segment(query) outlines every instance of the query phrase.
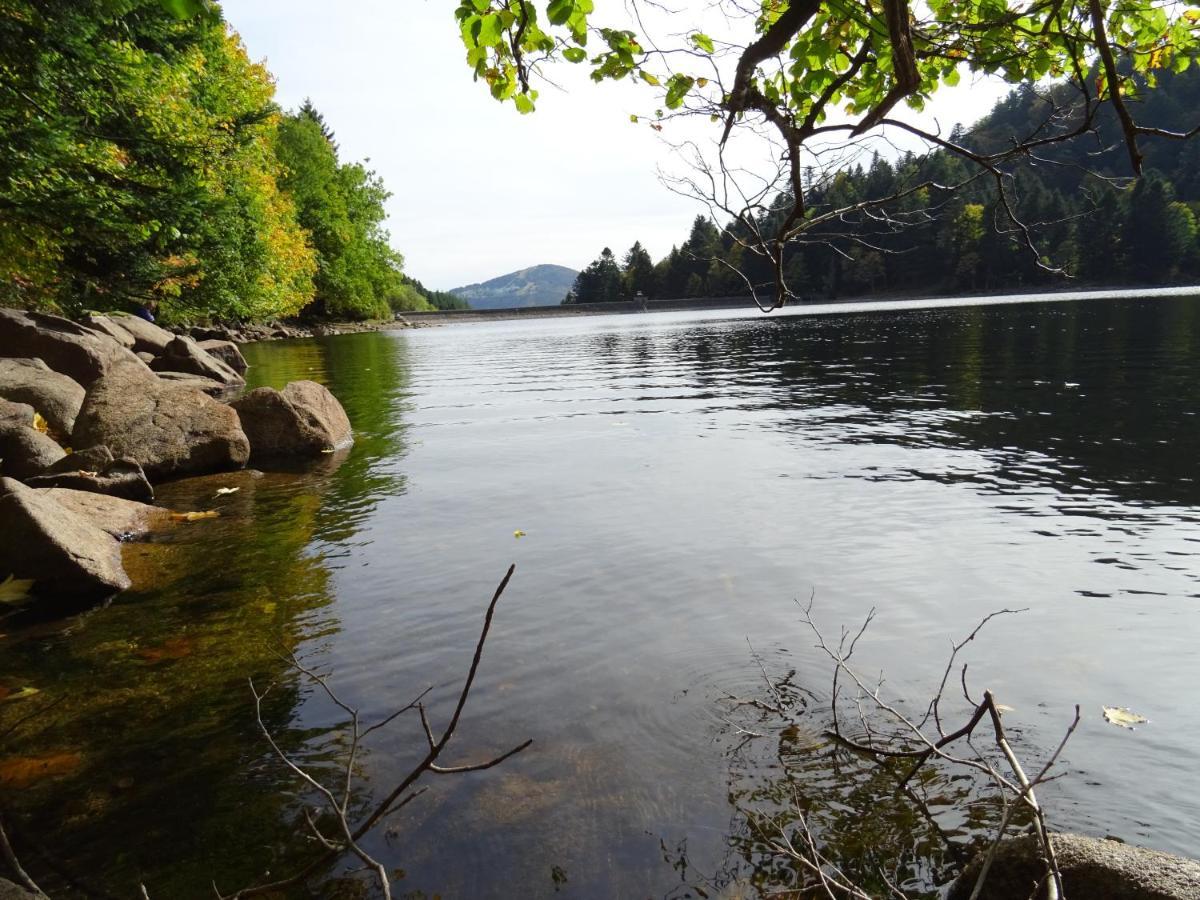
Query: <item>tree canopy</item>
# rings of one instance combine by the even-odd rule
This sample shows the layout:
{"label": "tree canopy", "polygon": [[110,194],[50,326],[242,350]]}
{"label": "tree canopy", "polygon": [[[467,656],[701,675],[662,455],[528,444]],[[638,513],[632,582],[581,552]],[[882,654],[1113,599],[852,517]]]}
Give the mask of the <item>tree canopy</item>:
{"label": "tree canopy", "polygon": [[[460,0],[456,12],[468,64],[498,100],[510,101],[523,113],[534,110],[538,73],[554,59],[587,67],[595,82],[636,78],[651,90],[659,107],[646,121],[659,131],[678,116],[701,116],[713,121],[713,148],[705,153],[694,145],[696,174],[676,186],[708,203],[714,214],[733,221],[743,248],[765,259],[774,270],[775,290],[767,309],[792,297],[786,278],[786,246],[816,228],[835,225],[849,215],[874,215],[882,206],[912,199],[937,209],[944,193],[981,178],[991,183],[1015,237],[1038,264],[1047,266],[1012,201],[1013,168],[1055,145],[1095,131],[1099,110],[1112,108],[1132,176],[1142,174],[1147,140],[1191,137],[1197,126],[1172,131],[1130,102],[1165,72],[1185,72],[1197,57],[1200,12],[1183,4],[1160,4],[1150,0],[1028,0],[1018,3],[940,0],[916,4],[903,0],[768,0],[760,3],[694,4],[672,16],[670,27],[654,28],[658,5],[639,1],[596,9],[594,0]],[[905,132],[970,164],[963,181],[943,183],[925,176],[886,196],[859,196],[817,212],[808,205],[808,170],[844,164],[836,149],[889,129]],[[988,73],[1012,83],[1036,84],[1050,103],[1031,131],[1009,135],[1002,146],[973,147],[964,132],[916,125],[893,114],[901,103],[920,111],[939,88],[956,85],[965,73]],[[778,148],[779,170],[745,179],[725,159],[732,143],[746,135],[770,140]],[[774,222],[769,236],[759,226],[768,215]],[[679,38],[681,13],[690,24]]]}

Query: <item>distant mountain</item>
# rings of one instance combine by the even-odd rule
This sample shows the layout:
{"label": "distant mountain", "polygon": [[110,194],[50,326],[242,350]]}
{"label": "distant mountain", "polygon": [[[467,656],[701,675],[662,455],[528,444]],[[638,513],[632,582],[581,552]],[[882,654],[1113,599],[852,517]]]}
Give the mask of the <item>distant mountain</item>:
{"label": "distant mountain", "polygon": [[575,270],[560,265],[542,264],[517,271],[480,283],[454,288],[449,292],[467,300],[473,309],[490,309],[558,305],[572,287],[577,274]]}

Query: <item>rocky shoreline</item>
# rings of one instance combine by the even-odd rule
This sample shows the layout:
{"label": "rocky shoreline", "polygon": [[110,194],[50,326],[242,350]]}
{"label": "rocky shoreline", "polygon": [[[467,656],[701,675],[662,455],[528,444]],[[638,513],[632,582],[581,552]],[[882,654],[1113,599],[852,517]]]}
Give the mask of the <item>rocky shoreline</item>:
{"label": "rocky shoreline", "polygon": [[[121,563],[121,544],[195,515],[197,511],[173,512],[153,505],[154,485],[177,478],[233,470],[274,458],[320,457],[351,445],[352,427],[339,401],[323,386],[311,381],[291,382],[282,391],[261,387],[244,394],[246,364],[237,343],[308,336],[314,330],[281,325],[226,329],[195,329],[180,335],[133,316],[88,314],[78,322],[52,315],[0,308],[0,522],[5,538],[0,544],[0,583],[9,580],[9,594],[23,592],[31,599],[78,604],[102,601],[132,585]],[[326,327],[332,329],[372,330],[351,325]]]}

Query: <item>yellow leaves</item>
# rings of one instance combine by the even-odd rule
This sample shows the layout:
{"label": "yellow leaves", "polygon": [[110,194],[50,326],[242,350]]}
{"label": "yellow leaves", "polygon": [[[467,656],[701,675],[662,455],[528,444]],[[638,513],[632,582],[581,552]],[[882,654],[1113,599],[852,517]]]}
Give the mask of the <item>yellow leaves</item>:
{"label": "yellow leaves", "polygon": [[0,702],[6,702],[19,700],[28,698],[39,694],[40,690],[31,686],[27,686],[15,691],[0,685]]}
{"label": "yellow leaves", "polygon": [[218,518],[221,514],[216,510],[209,510],[205,511],[174,512],[170,514],[171,520],[176,521],[191,522],[204,519]]}
{"label": "yellow leaves", "polygon": [[82,758],[78,752],[62,752],[39,756],[23,756],[13,757],[0,761],[0,784],[10,787],[20,788],[47,778],[60,777],[74,772],[80,765]]}
{"label": "yellow leaves", "polygon": [[35,411],[33,421],[33,427],[38,431],[44,434],[48,434],[49,427],[47,422],[41,415],[41,414]]}
{"label": "yellow leaves", "polygon": [[27,599],[34,584],[34,579],[17,579],[10,574],[0,585],[0,604],[13,604],[20,603]]}
{"label": "yellow leaves", "polygon": [[1112,707],[1104,706],[1103,711],[1103,717],[1110,723],[1133,731],[1135,725],[1148,723],[1148,719],[1136,713],[1125,707]]}
{"label": "yellow leaves", "polygon": [[522,530],[518,529],[513,531],[513,535],[515,539],[519,539],[526,536],[526,532]]}

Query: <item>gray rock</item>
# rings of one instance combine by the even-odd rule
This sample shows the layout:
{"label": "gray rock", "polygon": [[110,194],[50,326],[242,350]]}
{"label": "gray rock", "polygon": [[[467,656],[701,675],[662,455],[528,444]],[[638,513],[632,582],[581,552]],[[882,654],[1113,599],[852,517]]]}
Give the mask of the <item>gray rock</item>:
{"label": "gray rock", "polygon": [[51,488],[38,491],[72,513],[86,520],[112,537],[121,540],[140,537],[153,529],[165,527],[170,524],[172,514],[170,510],[123,498],[62,488]]}
{"label": "gray rock", "polygon": [[296,381],[288,384],[282,392],[266,387],[253,390],[231,404],[239,416],[242,426],[250,441],[251,452],[256,458],[284,455],[312,456],[347,446],[353,442],[351,425],[340,403],[326,388],[312,381]]}
{"label": "gray rock", "polygon": [[70,435],[85,393],[84,388],[71,377],[52,371],[43,360],[35,358],[0,358],[0,397],[15,402],[29,404],[45,418],[51,429],[62,435]]}
{"label": "gray rock", "polygon": [[140,352],[149,352],[157,357],[175,337],[173,333],[153,323],[147,321],[137,316],[126,314],[119,314],[111,317],[113,322],[132,335],[134,342],[132,350]]}
{"label": "gray rock", "polygon": [[244,375],[248,368],[248,364],[235,343],[228,340],[218,340],[210,339],[198,341],[198,346],[210,355],[219,359],[240,375]]}
{"label": "gray rock", "polygon": [[122,568],[119,543],[109,534],[84,517],[62,505],[45,492],[29,488],[10,478],[1,478],[0,483],[0,521],[4,522],[5,538],[0,544],[0,574],[35,580],[34,590],[38,594],[89,600],[99,599],[128,588],[131,582]]}
{"label": "gray rock", "polygon": [[29,427],[33,427],[34,417],[34,408],[26,403],[12,402],[6,399],[0,399],[0,425],[8,424]]}
{"label": "gray rock", "polygon": [[237,393],[243,385],[239,384],[227,384],[200,376],[181,372],[162,371],[157,373],[160,379],[174,385],[186,386],[203,392],[213,397],[220,399],[225,398]]}
{"label": "gray rock", "polygon": [[44,895],[35,894],[16,884],[0,877],[0,900],[44,900]]}
{"label": "gray rock", "polygon": [[223,361],[209,354],[190,338],[181,336],[175,338],[151,364],[151,368],[158,372],[180,372],[207,378],[228,385],[242,385],[244,381],[239,374]]}
{"label": "gray rock", "polygon": [[77,446],[105,445],[118,457],[126,457],[140,464],[151,482],[182,475],[241,468],[248,460],[250,445],[233,409],[192,388],[171,384],[148,373],[122,367],[102,378],[89,390],[76,424],[72,442]]}
{"label": "gray rock", "polygon": [[154,354],[144,351],[136,351],[135,355],[149,366],[154,360],[156,358]]}
{"label": "gray rock", "polygon": [[[1067,900],[1200,900],[1200,862],[1111,840],[1102,840],[1070,834],[1054,834],[1051,839],[1063,879],[1063,892]],[[1036,837],[1030,835],[1003,841],[999,846],[979,900],[1006,900],[1034,897],[1035,888],[1046,872]],[[947,900],[968,900],[983,862],[981,855],[971,862],[951,888]],[[1046,896],[1044,888],[1035,893],[1038,899]]]}
{"label": "gray rock", "polygon": [[80,319],[81,323],[92,330],[110,337],[128,349],[135,349],[135,340],[132,334],[111,318],[107,316],[95,313],[88,313]]}
{"label": "gray rock", "polygon": [[64,473],[73,473],[81,470],[93,472],[99,471],[105,468],[115,460],[112,453],[106,446],[98,445],[69,453],[57,462],[46,468],[40,475],[50,475]]}
{"label": "gray rock", "polygon": [[140,465],[132,459],[111,460],[100,469],[90,470],[78,468],[73,471],[47,473],[26,479],[27,486],[38,488],[62,488],[102,494],[131,500],[147,502],[154,500],[154,492]]}
{"label": "gray rock", "polygon": [[51,370],[70,377],[85,388],[111,368],[126,363],[144,368],[144,363],[113,339],[93,331],[79,324],[57,316],[0,308],[0,357],[19,358],[40,358]]}
{"label": "gray rock", "polygon": [[51,438],[32,428],[19,425],[0,425],[0,475],[7,475],[14,478],[23,479],[39,474],[66,455],[64,450]]}

